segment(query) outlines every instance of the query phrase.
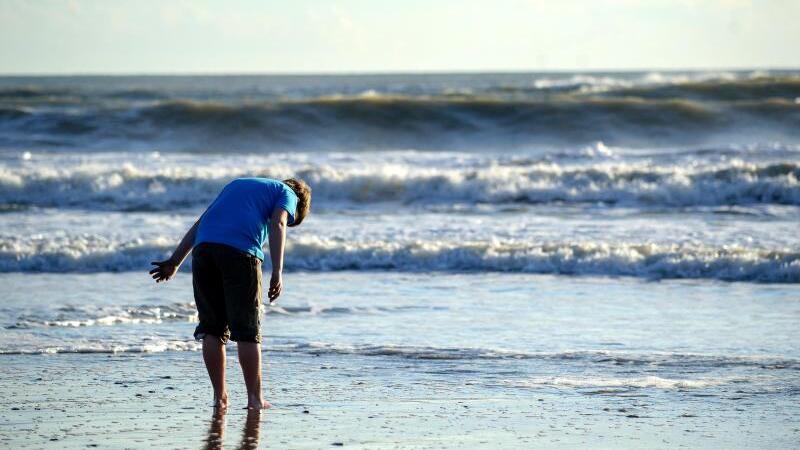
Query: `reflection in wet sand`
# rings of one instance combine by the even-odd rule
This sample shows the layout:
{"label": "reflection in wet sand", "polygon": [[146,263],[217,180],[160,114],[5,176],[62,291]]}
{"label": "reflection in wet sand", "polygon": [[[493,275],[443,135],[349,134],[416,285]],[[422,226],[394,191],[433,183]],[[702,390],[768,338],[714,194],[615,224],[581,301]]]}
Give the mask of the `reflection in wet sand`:
{"label": "reflection in wet sand", "polygon": [[214,408],[214,413],[211,420],[207,437],[205,443],[204,450],[221,450],[223,447],[223,442],[225,423],[225,410],[223,409]]}
{"label": "reflection in wet sand", "polygon": [[257,449],[259,446],[260,422],[261,418],[261,410],[248,410],[248,412],[242,437],[239,449]]}
{"label": "reflection in wet sand", "polygon": [[[260,432],[261,410],[248,410],[246,419],[240,444],[237,448],[246,450],[259,448]],[[211,420],[208,432],[203,450],[223,450],[225,423],[225,410],[218,410],[216,408]]]}

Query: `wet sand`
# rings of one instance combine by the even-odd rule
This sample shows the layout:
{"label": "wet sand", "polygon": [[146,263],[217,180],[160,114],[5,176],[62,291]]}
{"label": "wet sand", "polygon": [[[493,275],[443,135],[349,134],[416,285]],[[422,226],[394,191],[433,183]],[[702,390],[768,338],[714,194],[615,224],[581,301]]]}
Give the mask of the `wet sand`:
{"label": "wet sand", "polygon": [[624,395],[553,388],[519,390],[472,386],[466,377],[452,378],[450,369],[437,373],[426,363],[424,370],[413,361],[348,355],[294,356],[267,353],[265,372],[268,398],[275,407],[259,416],[247,415],[244,392],[234,352],[229,353],[228,370],[231,407],[222,420],[212,414],[210,389],[199,354],[192,351],[156,354],[128,355],[84,354],[38,355],[6,355],[0,373],[0,446],[7,448],[332,448],[533,448],[793,448],[800,442],[797,399],[769,404],[706,396],[702,390],[692,390],[679,402],[673,394]]}

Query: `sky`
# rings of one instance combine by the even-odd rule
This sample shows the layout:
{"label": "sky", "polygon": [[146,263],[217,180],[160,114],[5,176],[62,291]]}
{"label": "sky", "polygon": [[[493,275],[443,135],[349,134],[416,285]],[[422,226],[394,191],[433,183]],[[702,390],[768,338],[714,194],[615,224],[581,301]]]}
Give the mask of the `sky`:
{"label": "sky", "polygon": [[603,70],[775,68],[800,68],[800,0],[329,0],[0,0],[0,74],[324,73]]}

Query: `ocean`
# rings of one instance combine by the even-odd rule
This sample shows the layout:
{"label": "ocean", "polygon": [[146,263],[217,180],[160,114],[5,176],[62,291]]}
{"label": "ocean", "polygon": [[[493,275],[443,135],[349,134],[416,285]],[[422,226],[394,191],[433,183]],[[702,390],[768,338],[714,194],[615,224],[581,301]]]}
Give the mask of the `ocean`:
{"label": "ocean", "polygon": [[[188,76],[0,77],[0,368],[4,395],[0,439],[22,445],[12,427],[26,425],[43,440],[28,440],[30,446],[56,445],[46,439],[61,432],[61,443],[84,444],[86,434],[42,430],[35,418],[43,406],[17,387],[44,375],[56,405],[61,386],[45,374],[71,366],[107,382],[201,361],[191,334],[196,320],[188,261],[175,280],[156,286],[147,275],[150,262],[168,256],[181,236],[230,179],[242,176],[301,177],[313,187],[312,215],[288,232],[284,293],[276,305],[266,307],[263,325],[268,397],[280,411],[303,405],[330,406],[344,396],[352,406],[390,398],[415,407],[385,419],[385,427],[400,427],[412,416],[430,429],[455,433],[437,441],[349,431],[352,442],[432,447],[514,447],[535,437],[546,446],[653,447],[789,448],[800,441],[800,232],[800,71],[729,71],[715,72]],[[454,426],[426,408],[456,403],[459,410],[504,406]],[[186,369],[194,390],[211,395],[200,364]],[[101,362],[137,363],[140,369],[108,376]],[[278,413],[275,420],[302,438],[295,416]],[[604,419],[589,423],[582,412],[567,413],[577,404]],[[539,425],[517,420],[530,412],[538,408]],[[559,407],[542,419],[542,402]],[[72,379],[68,392],[90,389]],[[14,405],[30,415],[8,413]],[[488,428],[493,440],[480,443]]]}

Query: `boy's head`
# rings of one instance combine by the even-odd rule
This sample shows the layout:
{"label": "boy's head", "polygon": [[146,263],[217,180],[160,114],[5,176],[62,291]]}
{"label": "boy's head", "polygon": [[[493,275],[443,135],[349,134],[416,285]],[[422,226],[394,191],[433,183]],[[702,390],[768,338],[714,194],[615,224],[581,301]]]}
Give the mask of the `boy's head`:
{"label": "boy's head", "polygon": [[300,225],[306,216],[310,212],[311,194],[311,189],[302,179],[290,178],[282,181],[292,189],[297,196],[298,200],[296,210],[294,221],[288,226],[293,227]]}

